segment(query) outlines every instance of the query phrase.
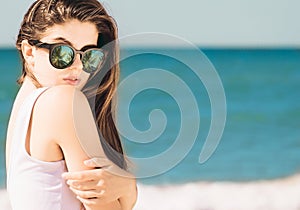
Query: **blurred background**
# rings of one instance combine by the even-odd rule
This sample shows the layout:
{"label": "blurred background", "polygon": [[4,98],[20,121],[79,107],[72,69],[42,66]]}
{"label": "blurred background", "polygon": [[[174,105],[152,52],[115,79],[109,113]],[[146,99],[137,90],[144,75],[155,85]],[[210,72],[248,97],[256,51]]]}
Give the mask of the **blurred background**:
{"label": "blurred background", "polygon": [[[165,69],[179,76],[192,90],[199,108],[201,124],[198,136],[191,150],[178,165],[166,173],[139,181],[146,184],[182,183],[196,181],[242,181],[281,178],[300,172],[300,35],[299,12],[300,2],[296,0],[264,0],[190,1],[153,0],[149,1],[101,1],[117,22],[120,37],[145,32],[164,33],[180,37],[191,42],[199,48],[216,69],[223,84],[226,96],[227,110],[227,121],[221,141],[211,158],[203,164],[198,163],[199,154],[209,130],[211,115],[210,102],[205,87],[186,65],[168,57],[155,54],[144,54],[145,48],[177,53],[180,57],[189,57],[194,63],[198,62],[190,49],[177,43],[168,42],[158,39],[151,39],[142,41],[131,39],[121,43],[121,53],[140,52],[140,55],[127,59],[121,63],[122,79],[135,72],[147,68],[156,68]],[[22,18],[32,1],[27,0],[17,1],[1,1],[2,5],[0,12],[1,29],[0,38],[0,71],[2,75],[0,79],[0,186],[5,188],[5,136],[10,111],[18,88],[16,80],[21,71],[21,66],[14,44]],[[173,144],[179,131],[180,123],[179,105],[165,92],[154,89],[143,91],[134,98],[130,112],[132,123],[140,130],[146,130],[149,126],[148,116],[152,109],[161,109],[168,119],[164,133],[152,143],[143,144],[124,139],[124,145],[128,154],[133,157],[148,157],[161,153]]]}

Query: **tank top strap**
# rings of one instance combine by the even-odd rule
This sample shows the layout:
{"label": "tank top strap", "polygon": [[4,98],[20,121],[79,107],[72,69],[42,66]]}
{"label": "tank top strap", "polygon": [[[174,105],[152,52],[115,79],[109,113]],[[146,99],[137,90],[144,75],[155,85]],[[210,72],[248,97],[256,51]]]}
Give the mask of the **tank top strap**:
{"label": "tank top strap", "polygon": [[[38,97],[50,87],[43,87],[35,90],[25,99],[19,110],[18,114],[18,118],[16,119],[15,130],[19,132],[14,132],[14,135],[12,139],[13,140],[19,142],[12,142],[12,146],[16,149],[15,144],[17,143],[25,146],[26,138],[33,108],[34,105]],[[23,148],[19,146],[18,146],[17,148]],[[16,137],[15,135],[17,135],[17,139]]]}

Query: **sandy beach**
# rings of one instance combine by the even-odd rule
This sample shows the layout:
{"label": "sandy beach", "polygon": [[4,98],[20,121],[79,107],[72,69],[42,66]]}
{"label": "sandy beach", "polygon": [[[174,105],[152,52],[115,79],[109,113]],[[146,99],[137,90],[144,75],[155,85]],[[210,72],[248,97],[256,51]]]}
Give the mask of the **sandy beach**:
{"label": "sandy beach", "polygon": [[[300,174],[287,178],[275,180],[237,183],[238,182],[207,182],[189,183],[180,185],[160,186],[138,184],[139,197],[134,210],[151,210],[155,209],[160,210],[300,210]],[[10,210],[7,194],[3,188],[0,193],[0,210]]]}
{"label": "sandy beach", "polygon": [[231,182],[208,182],[190,183],[182,185],[158,187],[156,186],[147,186],[139,185],[139,197],[135,210],[149,210],[153,209],[176,210],[184,209],[193,210],[300,210],[300,175],[296,175],[288,178],[268,181],[250,182],[241,183]]}

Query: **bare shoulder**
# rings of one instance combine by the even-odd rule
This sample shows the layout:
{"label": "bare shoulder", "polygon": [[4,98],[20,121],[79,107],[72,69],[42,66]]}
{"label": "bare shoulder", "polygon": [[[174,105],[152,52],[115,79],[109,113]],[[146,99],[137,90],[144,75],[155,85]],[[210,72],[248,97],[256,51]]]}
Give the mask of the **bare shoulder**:
{"label": "bare shoulder", "polygon": [[35,131],[38,131],[39,135],[45,135],[44,139],[47,139],[60,147],[65,159],[69,171],[73,171],[89,169],[83,165],[83,161],[88,158],[89,151],[84,149],[88,146],[87,142],[92,142],[92,148],[98,148],[97,152],[102,151],[99,142],[95,123],[86,97],[81,91],[72,86],[61,85],[49,88],[44,92],[36,102],[34,109],[33,121],[33,125],[35,125]]}
{"label": "bare shoulder", "polygon": [[51,133],[59,132],[68,128],[65,126],[69,126],[69,130],[73,126],[74,122],[74,107],[81,107],[82,111],[86,112],[90,110],[87,99],[83,93],[79,90],[72,86],[66,85],[61,85],[59,86],[51,87],[41,94],[37,100],[34,107],[33,112],[33,117],[36,122],[40,122],[41,126],[49,128],[48,132],[53,132]]}
{"label": "bare shoulder", "polygon": [[77,150],[74,145],[79,144],[81,148],[85,150],[85,153],[92,157],[93,156],[103,156],[104,152],[101,146],[96,124],[94,119],[93,114],[86,97],[80,90],[76,89],[72,86],[56,86],[45,91],[37,102],[36,107],[38,117],[36,121],[40,122],[42,128],[41,129],[57,142],[60,146],[64,148],[64,152],[68,151],[69,145],[73,145],[71,150],[75,151]]}
{"label": "bare shoulder", "polygon": [[62,114],[64,115],[68,113],[72,108],[74,103],[85,103],[86,105],[87,99],[83,93],[79,90],[72,86],[66,85],[58,85],[60,86],[55,86],[48,89],[43,93],[40,96],[37,100],[35,106],[35,111],[43,113],[43,115],[48,114]]}
{"label": "bare shoulder", "polygon": [[46,107],[47,105],[49,106],[59,103],[66,103],[73,102],[72,99],[74,99],[75,96],[78,96],[85,97],[83,93],[79,90],[74,87],[75,86],[65,85],[58,85],[60,86],[55,86],[48,89],[39,97],[38,101],[42,104],[45,102],[49,102],[51,101],[54,103],[48,103],[44,104]]}

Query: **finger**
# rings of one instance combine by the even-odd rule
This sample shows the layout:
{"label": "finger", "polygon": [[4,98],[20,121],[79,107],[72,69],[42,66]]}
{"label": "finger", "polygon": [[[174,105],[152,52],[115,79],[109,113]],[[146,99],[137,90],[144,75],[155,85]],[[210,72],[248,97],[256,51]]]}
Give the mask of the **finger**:
{"label": "finger", "polygon": [[111,173],[112,174],[119,176],[130,178],[134,178],[134,176],[130,173],[121,168],[108,159],[104,157],[96,157],[98,158],[94,158],[84,161],[84,164],[89,167],[102,167],[100,168]]}
{"label": "finger", "polygon": [[77,195],[77,199],[82,203],[85,205],[90,206],[96,205],[97,203],[97,199],[85,199],[78,196]]}
{"label": "finger", "polygon": [[113,201],[109,201],[104,198],[100,197],[102,198],[89,198],[91,199],[83,198],[79,197],[81,196],[76,196],[77,199],[86,206],[92,207],[93,206],[105,205]]}
{"label": "finger", "polygon": [[98,167],[102,168],[103,167],[107,167],[113,164],[110,160],[104,157],[99,157],[95,158],[92,158],[88,160],[85,160],[84,163],[86,166],[91,167]]}
{"label": "finger", "polygon": [[82,198],[89,199],[95,198],[99,198],[103,195],[105,191],[103,190],[101,190],[98,192],[94,190],[89,191],[85,191],[77,190],[71,187],[70,188],[73,192],[76,195]]}
{"label": "finger", "polygon": [[97,179],[97,177],[101,176],[102,172],[103,174],[103,169],[96,169],[92,170],[88,170],[73,172],[66,172],[62,174],[62,177],[65,179],[73,180],[88,181],[92,180]]}
{"label": "finger", "polygon": [[103,189],[104,187],[104,180],[100,179],[99,181],[92,181],[82,182],[75,180],[68,180],[67,183],[69,186],[75,189],[80,190],[96,190]]}
{"label": "finger", "polygon": [[111,174],[125,178],[134,178],[133,174],[132,174],[129,172],[121,168],[115,164],[113,164],[107,167],[103,168],[103,170],[109,172]]}
{"label": "finger", "polygon": [[[102,199],[94,198],[96,199],[88,199],[82,198],[78,196],[77,195],[77,199],[83,204],[85,205],[83,206],[90,207],[87,209],[99,209],[99,206],[102,210],[102,206],[109,204],[109,203],[113,201],[108,201],[104,199],[100,198]],[[117,208],[112,208],[115,209]],[[120,209],[119,207],[118,209]]]}

